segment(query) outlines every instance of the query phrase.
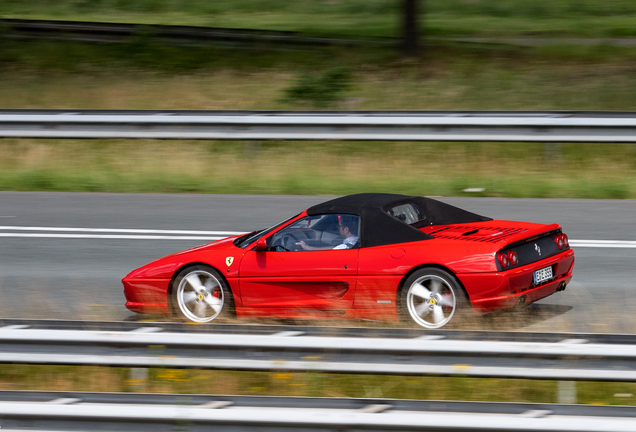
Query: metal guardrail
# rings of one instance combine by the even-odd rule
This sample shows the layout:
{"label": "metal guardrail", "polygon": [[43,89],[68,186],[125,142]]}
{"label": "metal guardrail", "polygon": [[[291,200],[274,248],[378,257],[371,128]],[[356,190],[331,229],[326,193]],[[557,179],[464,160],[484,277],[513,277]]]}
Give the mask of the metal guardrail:
{"label": "metal guardrail", "polygon": [[377,40],[362,40],[310,37],[302,36],[296,32],[249,29],[240,29],[173,25],[160,25],[70,21],[40,20],[0,19],[0,37],[22,40],[53,40],[110,43],[129,43],[142,40],[153,43],[177,45],[203,45],[207,44],[228,45],[275,45],[322,46],[345,45],[385,45],[396,44],[398,39],[388,38]]}
{"label": "metal guardrail", "polygon": [[240,140],[359,140],[382,141],[455,141],[584,142],[636,142],[636,113],[578,112],[383,112],[376,111],[358,112],[211,111],[106,111],[84,110],[0,110],[0,137],[29,138],[188,139]]}
{"label": "metal guardrail", "polygon": [[3,431],[12,430],[66,431],[73,430],[172,431],[176,429],[186,432],[204,431],[214,426],[222,427],[224,431],[280,430],[326,431],[376,431],[380,430],[403,431],[527,431],[633,432],[636,407],[513,403],[504,403],[335,398],[270,397],[246,396],[104,393],[0,391],[0,421]]}
{"label": "metal guardrail", "polygon": [[[73,21],[43,20],[0,19],[0,37],[21,40],[51,40],[108,43],[128,43],[142,40],[154,43],[176,45],[192,45],[199,46],[205,44],[228,45],[236,46],[265,45],[269,48],[295,46],[372,45],[397,46],[402,39],[395,37],[353,39],[329,38],[300,36],[299,32],[250,29],[238,29],[192,26],[118,23]],[[550,45],[576,45],[585,46],[604,45],[630,47],[636,46],[636,38],[547,38],[543,37],[521,38],[483,38],[439,37],[429,36],[426,42],[430,44],[442,43],[465,44],[484,46],[496,46],[501,45],[525,47],[532,47]]]}
{"label": "metal guardrail", "polygon": [[595,342],[574,334],[564,340],[548,342],[501,340],[446,339],[443,332],[395,337],[310,336],[299,330],[276,331],[269,334],[166,332],[160,327],[143,326],[126,331],[33,329],[11,325],[0,328],[0,363],[94,365],[137,367],[202,368],[239,370],[316,371],[340,373],[407,375],[431,375],[593,381],[636,382],[636,342],[613,343]]}
{"label": "metal guardrail", "polygon": [[150,320],[142,315],[138,316],[146,318],[142,321],[95,321],[0,318],[0,327],[46,330],[86,330],[111,332],[115,331],[124,332],[164,331],[173,333],[220,334],[268,335],[293,333],[305,336],[408,339],[424,336],[434,336],[441,339],[468,341],[500,341],[554,343],[577,339],[588,343],[636,345],[636,334],[624,334],[555,332],[547,333],[519,331],[448,330],[415,328],[370,327],[319,326],[262,324],[232,324],[215,322],[211,324],[199,325],[176,321],[166,321]]}

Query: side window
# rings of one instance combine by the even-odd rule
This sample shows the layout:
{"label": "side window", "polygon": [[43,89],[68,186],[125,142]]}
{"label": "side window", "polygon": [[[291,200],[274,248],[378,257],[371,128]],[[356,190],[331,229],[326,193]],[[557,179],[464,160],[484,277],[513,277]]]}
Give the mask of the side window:
{"label": "side window", "polygon": [[355,215],[326,214],[305,217],[295,222],[273,235],[268,242],[268,249],[272,251],[297,251],[341,249],[359,248],[359,217]]}
{"label": "side window", "polygon": [[387,213],[396,218],[409,225],[418,222],[427,218],[421,213],[419,208],[413,203],[407,203],[392,207],[387,210]]}

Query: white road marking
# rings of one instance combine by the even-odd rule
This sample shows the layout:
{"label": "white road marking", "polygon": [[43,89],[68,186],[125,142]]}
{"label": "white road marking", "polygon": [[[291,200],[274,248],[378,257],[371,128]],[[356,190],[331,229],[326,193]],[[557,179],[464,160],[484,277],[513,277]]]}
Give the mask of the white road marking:
{"label": "white road marking", "polygon": [[202,231],[180,230],[161,230],[139,229],[123,229],[101,228],[81,228],[59,227],[35,227],[13,226],[0,226],[0,230],[17,231],[47,231],[70,232],[102,232],[123,233],[146,234],[173,234],[196,235],[223,235],[228,236],[241,234],[245,232],[225,231]]}
{"label": "white road marking", "polygon": [[[115,239],[138,240],[187,240],[208,241],[219,240],[234,235],[243,234],[243,232],[225,231],[205,231],[171,230],[131,229],[95,228],[52,227],[0,226],[0,231],[10,231],[8,232],[0,232],[0,237],[21,238],[54,238],[77,239]],[[100,234],[102,233],[113,233],[111,234]]]}
{"label": "white road marking", "polygon": [[[229,231],[212,231],[178,230],[130,229],[104,228],[47,227],[4,226],[0,226],[0,231],[10,231],[8,232],[0,232],[0,237],[21,238],[56,238],[79,239],[117,239],[140,240],[199,240],[208,241],[219,240],[229,236],[242,234],[245,232]],[[636,248],[636,241],[602,240],[578,240],[570,239],[569,244],[574,248]],[[113,233],[111,234],[100,234],[102,233]]]}
{"label": "white road marking", "polygon": [[636,248],[636,241],[628,241],[606,240],[569,240],[570,246],[575,247],[581,247],[604,248]]}
{"label": "white road marking", "polygon": [[219,240],[228,236],[171,236],[149,235],[110,235],[88,234],[43,234],[13,233],[0,233],[0,237],[21,238],[52,238],[75,239],[119,239],[142,240],[202,240],[206,241]]}

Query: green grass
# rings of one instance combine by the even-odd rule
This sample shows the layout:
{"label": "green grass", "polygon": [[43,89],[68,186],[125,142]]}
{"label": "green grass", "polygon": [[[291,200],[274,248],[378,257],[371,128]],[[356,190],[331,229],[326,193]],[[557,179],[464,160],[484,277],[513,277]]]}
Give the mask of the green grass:
{"label": "green grass", "polygon": [[558,160],[549,150],[547,161],[544,144],[496,143],[268,142],[256,143],[201,141],[104,140],[96,141],[68,140],[5,140],[0,141],[0,190],[80,191],[196,193],[303,194],[344,194],[360,192],[388,192],[422,195],[462,196],[464,188],[486,188],[480,195],[500,197],[636,198],[636,148],[628,144],[562,144]]}
{"label": "green grass", "polygon": [[[300,0],[294,1],[270,0],[6,0],[0,3],[0,16],[8,18],[80,20],[92,21],[171,24],[298,31],[306,34],[328,36],[365,37],[397,36],[399,27],[401,2],[397,0]],[[634,22],[636,14],[636,3],[628,0],[556,0],[549,2],[538,0],[421,0],[423,31],[426,35],[507,37],[515,36],[636,37]]]}
{"label": "green grass", "polygon": [[[127,109],[292,110],[303,109],[388,110],[636,110],[636,50],[601,46],[572,48],[556,46],[525,50],[469,49],[450,45],[429,50],[425,58],[408,59],[387,48],[333,48],[291,51],[157,46],[144,39],[123,45],[41,42],[4,42],[0,47],[0,108]],[[0,190],[305,194],[341,194],[369,191],[456,196],[469,187],[483,187],[487,196],[530,197],[636,198],[636,162],[634,145],[561,144],[558,160],[541,144],[511,143],[444,143],[234,142],[20,140],[0,139]]]}
{"label": "green grass", "polygon": [[[454,47],[432,52],[426,59],[405,59],[387,50],[344,49],[286,52],[200,48],[180,49],[150,45],[148,52],[139,46],[119,48],[101,45],[36,43],[15,45],[4,51],[6,60],[0,68],[0,107],[11,108],[178,109],[277,110],[313,109],[320,104],[310,99],[289,99],[290,88],[305,88],[295,95],[316,95],[326,84],[341,89],[333,99],[320,101],[326,109],[369,110],[636,110],[636,57],[627,52],[589,48],[579,53],[545,48],[525,51],[465,50]],[[302,194],[342,194],[368,191],[457,196],[467,187],[483,187],[487,196],[524,197],[636,198],[636,147],[630,144],[575,144],[547,145],[522,143],[285,142],[148,141],[142,140],[4,140],[0,140],[0,190]],[[335,67],[347,71],[346,83],[325,84]]]}
{"label": "green grass", "polygon": [[[0,390],[47,390],[70,391],[132,392],[139,391],[188,394],[226,394],[241,395],[378,398],[504,402],[557,403],[558,382],[512,379],[482,379],[462,377],[423,377],[328,374],[319,372],[301,373],[250,372],[170,369],[150,368],[147,381],[130,380],[130,370],[126,368],[16,365],[3,365],[0,369]],[[614,395],[636,395],[636,383],[623,383],[577,382],[578,404],[636,405],[636,396],[619,397]]]}
{"label": "green grass", "polygon": [[275,51],[263,49],[234,49],[183,47],[163,47],[139,41],[122,45],[40,42],[4,43],[0,48],[0,107],[5,108],[99,108],[125,109],[148,108],[181,109],[314,109],[312,101],[285,100],[289,90],[298,84],[329,82],[323,78],[337,69],[345,71],[350,84],[324,107],[329,109],[436,110],[636,110],[636,49],[618,48],[602,46],[569,48],[556,46],[514,51],[490,49],[465,49],[449,46],[430,50],[425,59],[404,59],[390,49],[366,48],[336,48],[305,51]]}

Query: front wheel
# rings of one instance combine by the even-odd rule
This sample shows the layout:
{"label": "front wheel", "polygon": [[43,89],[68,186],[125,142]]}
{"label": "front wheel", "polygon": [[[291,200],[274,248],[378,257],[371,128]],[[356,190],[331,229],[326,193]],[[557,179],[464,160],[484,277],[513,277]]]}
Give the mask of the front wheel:
{"label": "front wheel", "polygon": [[228,316],[233,308],[233,299],[232,294],[224,279],[216,270],[207,266],[198,265],[185,268],[178,273],[173,282],[172,289],[172,302],[173,310],[183,318],[193,322],[206,323],[220,317]]}
{"label": "front wheel", "polygon": [[459,310],[463,308],[466,303],[465,294],[454,277],[445,271],[435,268],[423,268],[413,273],[406,281],[401,292],[401,314],[404,319],[425,328],[434,329],[443,327],[453,320],[454,322],[458,320]]}

